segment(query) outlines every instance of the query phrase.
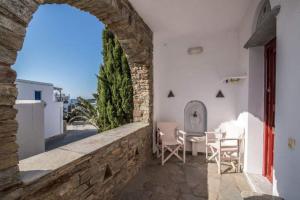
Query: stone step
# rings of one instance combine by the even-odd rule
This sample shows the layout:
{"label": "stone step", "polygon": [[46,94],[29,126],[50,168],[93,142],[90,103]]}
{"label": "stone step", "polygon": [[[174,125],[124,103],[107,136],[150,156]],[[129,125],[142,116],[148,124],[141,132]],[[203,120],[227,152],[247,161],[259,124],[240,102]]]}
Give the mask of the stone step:
{"label": "stone step", "polygon": [[283,198],[275,196],[264,194],[253,192],[248,191],[245,191],[241,192],[242,199],[247,200],[284,200]]}

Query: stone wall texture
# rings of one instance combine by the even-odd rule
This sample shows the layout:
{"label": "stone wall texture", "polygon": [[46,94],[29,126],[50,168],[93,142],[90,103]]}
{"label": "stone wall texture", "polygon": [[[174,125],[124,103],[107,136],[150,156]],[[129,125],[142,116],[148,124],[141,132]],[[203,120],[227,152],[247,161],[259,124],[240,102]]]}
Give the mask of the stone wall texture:
{"label": "stone wall texture", "polygon": [[0,114],[0,191],[5,191],[20,184],[17,153],[18,147],[16,143],[17,124],[15,117],[17,111],[13,108],[17,94],[17,90],[14,82],[16,78],[16,72],[10,68],[15,62],[18,52],[22,47],[27,27],[34,13],[41,4],[54,4],[52,3],[62,4],[66,3],[79,9],[90,13],[106,24],[111,31],[117,36],[128,57],[128,59],[132,72],[134,87],[134,121],[141,121],[151,123],[152,117],[152,101],[153,103],[152,73],[153,69],[152,64],[152,54],[153,48],[152,43],[153,33],[127,0],[0,0]]}
{"label": "stone wall texture", "polygon": [[[135,176],[141,167],[143,167],[151,155],[150,135],[151,131],[151,127],[147,125],[109,144],[102,147],[95,151],[88,153],[77,159],[32,181],[22,183],[15,188],[7,192],[2,196],[1,200],[10,200],[14,199],[31,200],[41,199],[44,200],[57,200],[61,199],[66,200],[84,199],[93,200],[98,200],[115,199],[119,192],[131,178]],[[100,136],[91,136],[94,137],[102,137]],[[80,149],[75,150],[80,151]]]}

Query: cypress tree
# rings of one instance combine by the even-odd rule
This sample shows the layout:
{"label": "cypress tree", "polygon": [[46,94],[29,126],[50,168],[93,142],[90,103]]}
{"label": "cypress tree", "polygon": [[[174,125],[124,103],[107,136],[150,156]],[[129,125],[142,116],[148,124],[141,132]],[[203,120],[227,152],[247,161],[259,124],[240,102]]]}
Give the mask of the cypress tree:
{"label": "cypress tree", "polygon": [[130,69],[128,63],[126,56],[120,45],[120,44],[116,37],[106,28],[103,32],[103,58],[104,64],[99,71],[98,80],[98,87],[97,92],[99,96],[98,98],[100,116],[102,122],[101,130],[106,130],[114,128],[126,123],[130,123],[133,118],[132,114],[133,110],[133,92]]}
{"label": "cypress tree", "polygon": [[104,64],[101,65],[97,76],[97,91],[94,95],[96,102],[96,106],[91,105],[88,101],[82,98],[78,98],[79,103],[73,113],[80,113],[72,119],[81,119],[95,126],[99,132],[115,128],[123,124],[132,122],[133,116],[133,89],[130,68],[125,54],[119,42],[112,32],[105,28],[102,35],[103,47],[103,58]]}

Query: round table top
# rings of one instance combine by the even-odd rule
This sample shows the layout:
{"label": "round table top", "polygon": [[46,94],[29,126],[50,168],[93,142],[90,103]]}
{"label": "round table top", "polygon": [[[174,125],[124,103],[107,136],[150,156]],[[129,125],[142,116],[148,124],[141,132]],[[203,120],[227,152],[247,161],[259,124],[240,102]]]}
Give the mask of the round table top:
{"label": "round table top", "polygon": [[193,136],[189,138],[189,141],[197,143],[197,142],[201,142],[205,141],[206,137],[204,136]]}

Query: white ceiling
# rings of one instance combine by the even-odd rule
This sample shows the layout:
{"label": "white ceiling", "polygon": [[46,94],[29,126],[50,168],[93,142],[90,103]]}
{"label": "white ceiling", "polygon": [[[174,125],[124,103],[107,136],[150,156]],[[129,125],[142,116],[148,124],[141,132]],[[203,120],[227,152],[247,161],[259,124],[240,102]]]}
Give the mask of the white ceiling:
{"label": "white ceiling", "polygon": [[236,27],[239,25],[251,2],[251,0],[129,0],[135,9],[148,25],[154,33],[158,33],[167,34],[171,33],[177,35],[184,35],[196,32],[201,35],[210,34],[216,31],[221,31]]}

